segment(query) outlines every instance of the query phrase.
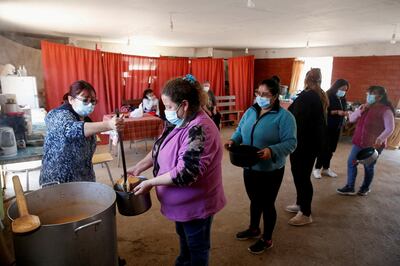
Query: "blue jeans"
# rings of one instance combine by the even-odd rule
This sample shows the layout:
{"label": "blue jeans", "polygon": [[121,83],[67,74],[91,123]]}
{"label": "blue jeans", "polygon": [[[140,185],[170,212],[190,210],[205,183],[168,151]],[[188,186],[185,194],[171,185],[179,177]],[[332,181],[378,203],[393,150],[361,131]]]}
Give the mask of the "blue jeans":
{"label": "blue jeans", "polygon": [[211,227],[213,216],[203,219],[198,219],[186,222],[176,222],[176,231],[179,236],[180,240],[180,253],[176,260],[175,265],[178,266],[184,265],[191,266],[207,266],[208,262],[210,246],[210,235]]}
{"label": "blue jeans", "polygon": [[[347,186],[352,188],[354,189],[357,173],[357,165],[358,167],[357,159],[356,157],[359,151],[364,149],[356,145],[353,145],[350,154],[348,158],[347,164],[348,168],[347,173],[348,176],[347,181]],[[374,167],[376,163],[376,161],[371,164],[367,166],[364,165],[364,168],[365,172],[363,184],[361,185],[360,189],[365,190],[369,189],[371,183],[373,179],[374,173]],[[381,152],[380,150],[379,153]]]}

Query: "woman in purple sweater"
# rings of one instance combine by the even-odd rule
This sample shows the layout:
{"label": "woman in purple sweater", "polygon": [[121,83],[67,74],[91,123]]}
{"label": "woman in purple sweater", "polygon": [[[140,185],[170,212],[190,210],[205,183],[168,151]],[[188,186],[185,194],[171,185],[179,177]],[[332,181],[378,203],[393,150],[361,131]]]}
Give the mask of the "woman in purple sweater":
{"label": "woman in purple sweater", "polygon": [[[350,115],[349,119],[351,123],[357,122],[356,128],[352,140],[353,145],[347,163],[347,184],[342,188],[337,188],[337,193],[344,195],[355,195],[355,184],[357,173],[357,166],[358,164],[356,158],[358,152],[364,148],[374,147],[380,154],[386,145],[387,138],[392,134],[394,127],[394,109],[388,98],[385,88],[378,86],[372,86],[368,88],[366,104],[361,105],[357,110]],[[365,174],[364,176],[364,180],[357,194],[361,196],[366,196],[370,191],[370,187],[374,174],[375,162],[369,165],[364,165]]]}
{"label": "woman in purple sweater", "polygon": [[218,130],[213,121],[200,109],[206,98],[201,86],[191,74],[185,77],[171,80],[165,85],[161,97],[166,109],[165,114],[168,121],[166,128],[161,136],[155,143],[151,153],[129,170],[131,174],[138,175],[152,166],[154,178],[143,182],[135,188],[135,195],[148,192],[152,187],[156,187],[157,196],[161,204],[161,211],[164,216],[175,222],[180,241],[180,253],[176,260],[176,265],[208,265],[208,261],[210,245],[210,233],[213,216],[224,207],[226,200],[223,192],[221,162],[223,153]]}

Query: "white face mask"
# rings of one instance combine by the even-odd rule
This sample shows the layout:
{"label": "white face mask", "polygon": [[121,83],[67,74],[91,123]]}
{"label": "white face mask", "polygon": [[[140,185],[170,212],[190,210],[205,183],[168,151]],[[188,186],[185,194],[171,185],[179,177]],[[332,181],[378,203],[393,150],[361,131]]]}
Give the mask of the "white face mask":
{"label": "white face mask", "polygon": [[175,110],[165,110],[164,112],[167,120],[171,123],[179,127],[183,123],[184,119],[178,117],[177,115],[177,111]]}
{"label": "white face mask", "polygon": [[205,92],[208,92],[210,88],[209,86],[205,86],[203,87]]}
{"label": "white face mask", "polygon": [[76,104],[72,106],[74,110],[79,116],[84,117],[88,116],[89,115],[94,111],[95,105],[91,104],[93,103],[84,104],[81,100],[77,99],[77,103]]}

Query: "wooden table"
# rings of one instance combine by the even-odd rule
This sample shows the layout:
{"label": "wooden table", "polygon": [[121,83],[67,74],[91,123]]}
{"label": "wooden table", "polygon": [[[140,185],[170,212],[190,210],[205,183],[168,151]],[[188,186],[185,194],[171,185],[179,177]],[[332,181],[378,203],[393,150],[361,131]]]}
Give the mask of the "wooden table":
{"label": "wooden table", "polygon": [[[124,118],[125,127],[123,133],[123,140],[129,140],[133,141],[140,140],[148,138],[155,138],[160,136],[164,128],[164,121],[158,117],[146,114],[144,116],[139,118]],[[112,118],[113,115],[106,115],[103,117],[103,121],[106,121]]]}

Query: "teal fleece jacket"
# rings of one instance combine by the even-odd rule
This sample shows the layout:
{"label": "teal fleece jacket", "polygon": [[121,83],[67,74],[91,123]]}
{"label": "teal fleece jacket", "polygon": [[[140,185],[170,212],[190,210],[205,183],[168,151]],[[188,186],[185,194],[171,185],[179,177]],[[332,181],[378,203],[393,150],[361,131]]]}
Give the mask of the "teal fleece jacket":
{"label": "teal fleece jacket", "polygon": [[284,167],[286,161],[286,157],[295,150],[297,144],[296,133],[296,121],[292,114],[288,111],[278,106],[267,113],[260,116],[261,109],[257,104],[253,104],[245,113],[240,121],[238,127],[230,139],[236,144],[242,144],[254,146],[260,149],[270,148],[272,152],[272,158],[268,160],[262,160],[254,166],[250,168],[257,171],[272,171]]}

